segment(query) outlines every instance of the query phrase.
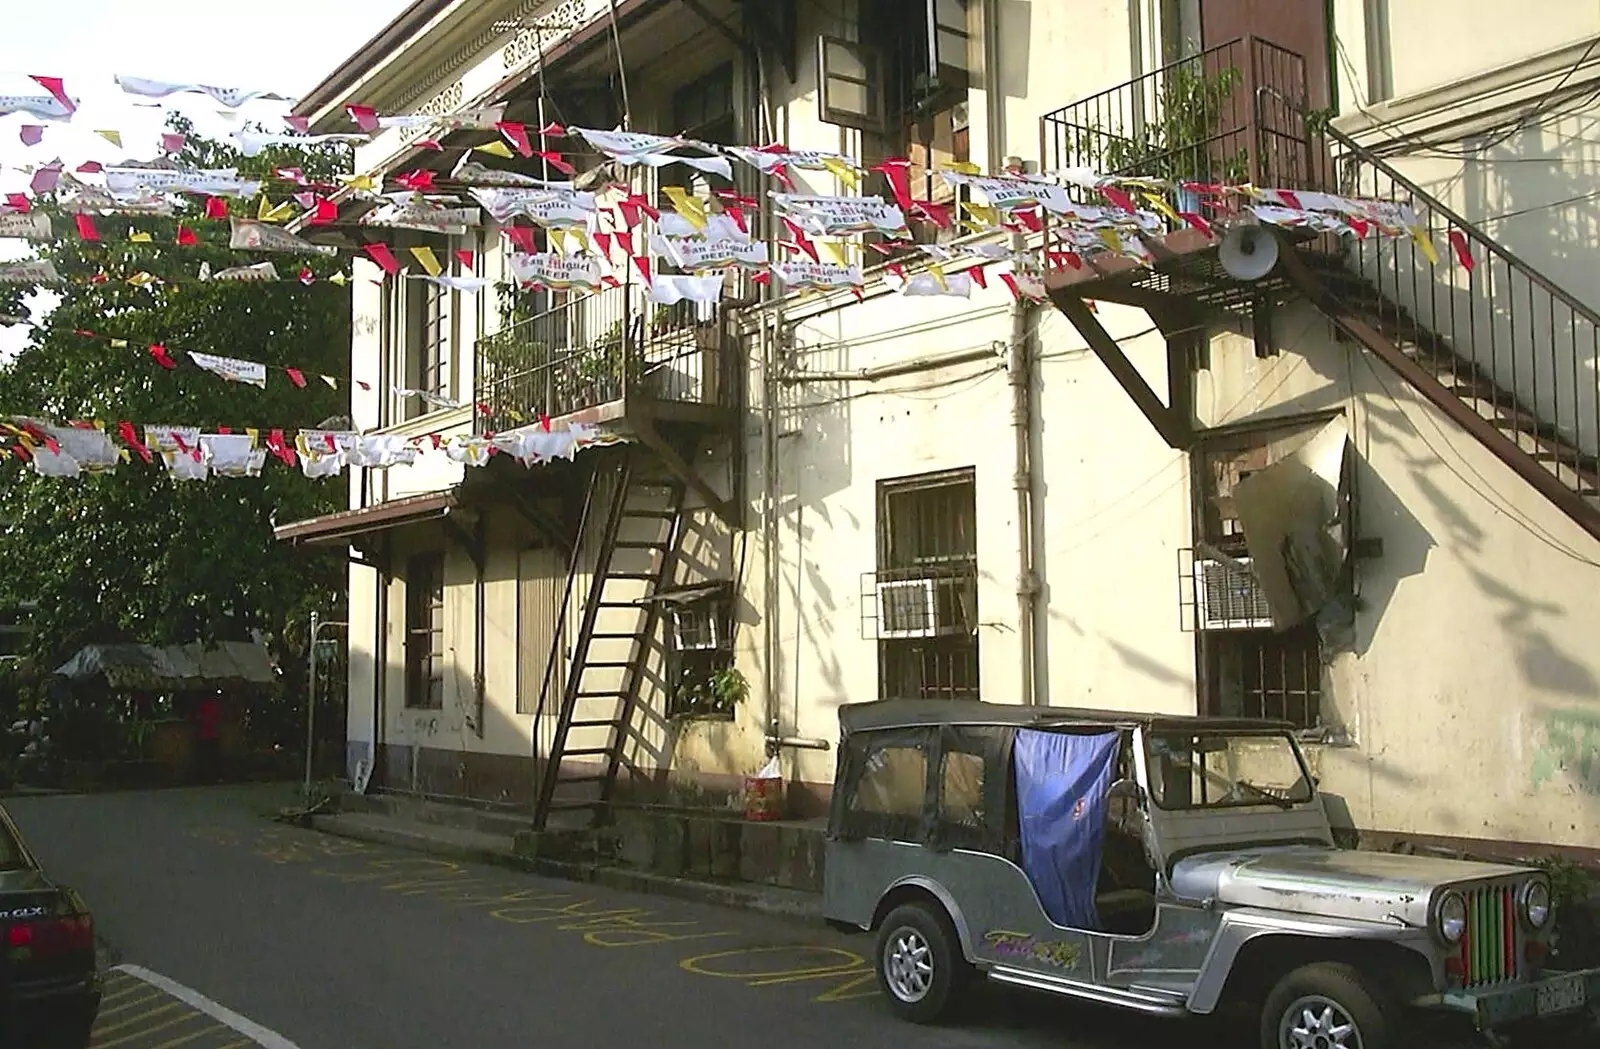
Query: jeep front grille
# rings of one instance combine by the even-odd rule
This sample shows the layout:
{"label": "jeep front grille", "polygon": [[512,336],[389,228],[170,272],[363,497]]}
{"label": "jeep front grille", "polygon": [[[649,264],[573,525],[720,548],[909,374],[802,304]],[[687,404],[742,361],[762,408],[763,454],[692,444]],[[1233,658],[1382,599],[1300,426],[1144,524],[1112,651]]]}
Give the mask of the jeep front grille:
{"label": "jeep front grille", "polygon": [[1514,980],[1520,978],[1516,907],[1514,887],[1508,884],[1464,890],[1467,907],[1467,930],[1460,943],[1462,969],[1466,987],[1476,987]]}

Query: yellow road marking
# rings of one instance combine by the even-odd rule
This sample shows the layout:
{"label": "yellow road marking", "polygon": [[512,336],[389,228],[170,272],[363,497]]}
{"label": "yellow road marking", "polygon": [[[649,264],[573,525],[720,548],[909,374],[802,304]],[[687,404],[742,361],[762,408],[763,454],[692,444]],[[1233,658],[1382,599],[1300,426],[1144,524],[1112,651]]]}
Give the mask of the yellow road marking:
{"label": "yellow road marking", "polygon": [[[254,1046],[257,1044],[249,1039],[241,1039],[217,1048],[220,1049],[244,1049],[244,1047]],[[165,1047],[155,1047],[155,1049],[165,1049]]]}
{"label": "yellow road marking", "polygon": [[124,1044],[129,1041],[147,1036],[185,1022],[191,1019],[203,1017],[200,1012],[189,1012],[163,1022],[153,1027],[144,1028],[121,1036],[108,1042],[96,1041],[92,1043],[93,1049],[110,1049],[110,1047]]}
{"label": "yellow road marking", "polygon": [[[174,1049],[195,1039],[203,1036],[229,1030],[223,1025],[214,1023],[202,1029],[161,1043],[155,1046],[146,1047],[146,1049]],[[106,1047],[97,1046],[92,1049],[106,1049]]]}
{"label": "yellow road marking", "polygon": [[97,1029],[95,1033],[102,1036],[138,1023],[143,1022],[176,1009],[186,1008],[182,1002],[173,1001],[165,1005],[139,1014],[106,1028]]}
{"label": "yellow road marking", "polygon": [[151,989],[152,993],[130,1000],[124,1001],[110,1009],[104,1009],[104,1002],[98,1015],[102,1018],[163,997],[163,992],[157,989]]}

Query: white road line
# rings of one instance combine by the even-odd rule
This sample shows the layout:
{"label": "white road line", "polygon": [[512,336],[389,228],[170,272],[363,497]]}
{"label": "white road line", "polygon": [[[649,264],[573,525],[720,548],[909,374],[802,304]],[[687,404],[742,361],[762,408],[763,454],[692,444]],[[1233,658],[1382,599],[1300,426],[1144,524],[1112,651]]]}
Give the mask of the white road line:
{"label": "white road line", "polygon": [[238,1014],[192,989],[157,973],[136,965],[124,964],[113,967],[118,971],[154,986],[252,1040],[263,1049],[300,1049],[297,1045],[280,1035]]}

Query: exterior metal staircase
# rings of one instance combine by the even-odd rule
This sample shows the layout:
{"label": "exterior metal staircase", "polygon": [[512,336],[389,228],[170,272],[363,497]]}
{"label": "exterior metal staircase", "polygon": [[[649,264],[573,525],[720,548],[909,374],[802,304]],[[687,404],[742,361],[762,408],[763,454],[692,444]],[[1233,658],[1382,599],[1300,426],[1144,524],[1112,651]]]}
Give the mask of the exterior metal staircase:
{"label": "exterior metal staircase", "polygon": [[1344,240],[1341,253],[1331,257],[1309,248],[1284,253],[1284,275],[1343,331],[1373,353],[1588,532],[1600,539],[1600,315],[1356,142],[1333,129],[1325,129],[1334,177],[1329,188],[1344,195],[1380,198],[1410,204],[1439,258],[1435,263],[1417,241]]}
{"label": "exterior metal staircase", "polygon": [[[593,468],[563,600],[534,725],[538,779],[533,828],[543,830],[555,823],[570,829],[591,826],[611,797],[624,760],[641,691],[648,678],[655,638],[662,618],[660,603],[649,599],[672,580],[678,559],[686,486],[676,478],[653,474],[646,453],[624,448]],[[572,593],[587,568],[589,572],[586,595],[568,659],[561,650]],[[558,692],[551,687],[557,668],[566,663],[566,677]],[[585,550],[593,550],[592,564],[585,565]],[[545,698],[553,699],[554,710],[545,710]]]}

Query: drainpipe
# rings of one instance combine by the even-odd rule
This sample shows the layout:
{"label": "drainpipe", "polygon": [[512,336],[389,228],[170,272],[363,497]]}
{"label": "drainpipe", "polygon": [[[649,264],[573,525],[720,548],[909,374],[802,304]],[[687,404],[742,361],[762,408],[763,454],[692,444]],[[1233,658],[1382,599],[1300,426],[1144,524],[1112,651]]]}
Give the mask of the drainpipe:
{"label": "drainpipe", "polygon": [[[767,739],[780,738],[777,663],[778,653],[777,616],[778,568],[776,514],[777,504],[777,384],[775,380],[775,333],[781,329],[781,304],[771,311],[767,307],[780,300],[770,284],[762,286],[763,305],[760,309],[759,341],[762,377],[763,494],[762,503],[762,532],[764,579],[763,642],[763,689]],[[773,122],[768,110],[769,84],[766,54],[757,49],[758,104],[771,132]],[[761,202],[764,229],[768,232],[769,252],[775,251],[774,221],[770,199],[763,195]],[[770,758],[776,751],[769,741],[766,748]]]}
{"label": "drainpipe", "polygon": [[[1036,572],[1035,541],[1032,525],[1035,483],[1032,465],[1031,444],[1034,425],[1033,384],[1033,359],[1030,330],[1031,309],[1018,298],[1011,310],[1012,327],[1008,361],[1008,374],[1013,396],[1012,419],[1015,442],[1015,472],[1013,482],[1016,498],[1017,532],[1019,567],[1016,592],[1019,612],[1018,631],[1021,647],[1022,695],[1026,704],[1047,705],[1041,693],[1040,675],[1036,673],[1038,660],[1044,648],[1039,638],[1037,604],[1040,587]],[[1024,238],[1016,236],[1013,244],[1018,253],[1026,249]]]}
{"label": "drainpipe", "polygon": [[999,20],[999,0],[983,0],[981,13],[982,21],[981,27],[987,131],[986,135],[988,171],[999,172],[1003,165],[1005,114],[1003,94],[998,82],[1000,65]]}

